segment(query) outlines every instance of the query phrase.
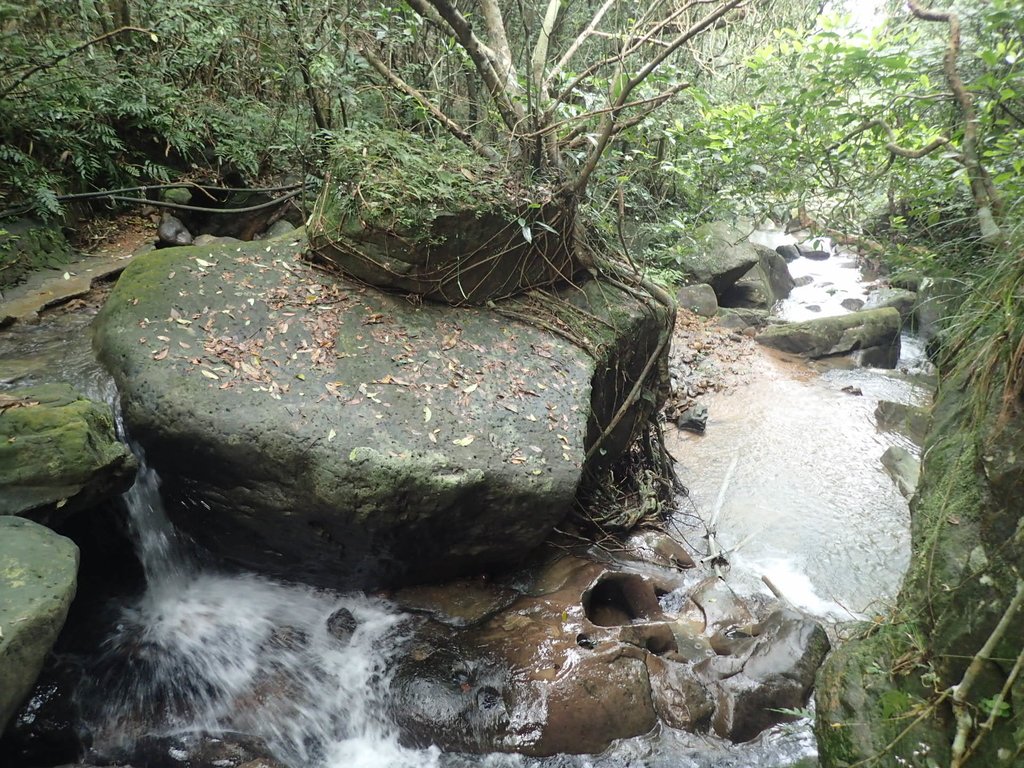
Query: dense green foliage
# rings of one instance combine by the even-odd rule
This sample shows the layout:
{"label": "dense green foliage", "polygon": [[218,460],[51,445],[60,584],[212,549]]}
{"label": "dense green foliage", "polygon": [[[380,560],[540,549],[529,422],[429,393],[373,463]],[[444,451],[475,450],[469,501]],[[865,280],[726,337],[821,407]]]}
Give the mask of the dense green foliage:
{"label": "dense green foliage", "polygon": [[[978,202],[972,195],[963,115],[944,70],[950,26],[924,20],[898,7],[871,31],[857,31],[837,3],[816,20],[817,4],[788,0],[754,0],[725,15],[664,60],[657,60],[673,29],[699,23],[707,8],[672,4],[635,16],[619,3],[567,2],[547,26],[543,6],[496,5],[506,40],[495,40],[482,3],[463,11],[490,49],[506,48],[509,80],[497,98],[463,38],[437,14],[444,0],[396,6],[304,0],[214,2],[210,0],[92,0],[71,5],[53,0],[0,4],[0,204],[59,216],[62,193],[232,171],[251,179],[286,170],[322,173],[333,145],[341,155],[372,133],[432,142],[456,125],[461,140],[488,157],[490,173],[471,171],[473,181],[502,177],[526,184],[588,183],[579,204],[613,241],[625,239],[656,268],[673,268],[670,249],[696,222],[735,215],[784,221],[800,211],[823,231],[861,232],[861,244],[883,251],[890,262],[965,271],[992,247],[979,242]],[[1024,93],[1021,71],[1024,23],[1020,0],[957,0],[963,32],[954,65],[973,101],[979,163],[999,197],[998,223],[1004,236],[1013,234],[1023,196]],[[435,200],[435,180],[414,172],[404,182],[411,199]],[[636,86],[621,110],[616,99],[633,77]],[[508,110],[520,110],[521,124],[508,125]]]}
{"label": "dense green foliage", "polygon": [[104,0],[0,2],[0,207],[28,205],[42,215],[60,215],[59,194],[163,180],[188,174],[233,171],[252,177],[286,169],[299,170],[309,161],[314,124],[303,85],[303,72],[316,76],[319,104],[341,105],[349,57],[334,49],[328,66],[320,66],[318,57],[330,48],[324,41],[305,40],[302,32],[313,23],[321,36],[329,39],[335,11],[325,2],[290,21],[286,11],[296,4],[257,1]]}

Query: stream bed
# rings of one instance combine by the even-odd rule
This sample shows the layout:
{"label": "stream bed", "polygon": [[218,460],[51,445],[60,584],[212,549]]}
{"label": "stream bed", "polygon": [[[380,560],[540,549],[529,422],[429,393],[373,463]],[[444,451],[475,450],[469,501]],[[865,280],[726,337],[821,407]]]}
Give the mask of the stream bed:
{"label": "stream bed", "polygon": [[[816,751],[808,719],[774,727],[742,744],[661,726],[645,736],[621,740],[599,755],[532,757],[515,754],[462,754],[406,745],[401,739],[391,691],[395,671],[419,620],[383,597],[279,583],[253,574],[224,571],[181,540],[164,516],[156,474],[144,468],[126,500],[146,589],[110,608],[100,647],[75,662],[83,673],[74,698],[89,732],[88,764],[188,765],[188,740],[199,734],[254,737],[253,755],[293,768],[360,768],[454,766],[569,768],[760,766],[771,768],[814,762]],[[920,406],[930,399],[922,346],[909,336],[896,372],[796,363],[755,348],[744,382],[709,397],[710,418],[706,435],[672,434],[670,443],[689,493],[676,526],[692,544],[694,515],[713,523],[728,560],[727,583],[739,593],[764,600],[766,576],[789,602],[828,625],[882,611],[898,589],[909,556],[908,507],[878,460],[883,450],[906,439],[877,430],[873,413],[880,399]],[[77,311],[48,313],[39,325],[17,327],[0,332],[0,388],[57,380],[67,381],[92,398],[115,403],[113,384],[92,358],[88,329],[93,309],[87,306]],[[868,290],[852,258],[834,257],[825,263],[800,259],[791,265],[794,275],[812,277],[775,311],[790,320],[843,312],[842,299]],[[672,592],[662,598],[667,610],[683,598]],[[623,563],[622,569],[644,572],[644,565]]]}

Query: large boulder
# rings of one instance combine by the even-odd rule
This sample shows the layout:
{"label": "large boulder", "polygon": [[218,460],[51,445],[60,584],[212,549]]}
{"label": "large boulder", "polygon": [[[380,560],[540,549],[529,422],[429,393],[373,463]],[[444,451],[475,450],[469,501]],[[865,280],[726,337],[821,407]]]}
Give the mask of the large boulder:
{"label": "large boulder", "polygon": [[426,138],[406,132],[389,132],[377,125],[358,142],[338,141],[331,173],[308,225],[312,253],[344,273],[377,287],[405,292],[455,305],[476,304],[519,294],[530,288],[568,280],[579,267],[575,254],[575,208],[570,199],[522,188],[511,180],[497,176],[487,162],[457,142]]}
{"label": "large boulder", "polygon": [[759,262],[759,254],[743,232],[727,222],[713,222],[700,226],[693,234],[693,245],[689,247],[679,247],[676,256],[681,270],[696,282],[709,284],[720,297]]}
{"label": "large boulder", "polygon": [[45,523],[50,523],[126,490],[133,480],[136,464],[133,454],[116,438],[110,409],[80,396],[67,384],[50,384],[11,390],[0,395],[0,515],[23,515]]}
{"label": "large boulder", "polygon": [[835,317],[826,317],[802,322],[773,325],[755,337],[759,343],[786,352],[812,359],[856,353],[859,364],[877,367],[894,367],[899,358],[901,322],[899,312],[893,307],[859,312]]}
{"label": "large boulder", "polygon": [[904,323],[909,321],[913,315],[917,301],[917,294],[904,289],[892,287],[883,287],[870,294],[864,306],[865,309],[892,307],[898,310]]}
{"label": "large boulder", "polygon": [[[656,349],[668,314],[611,285],[595,281],[548,298],[548,306],[569,307],[577,325],[542,320],[550,331],[517,320],[546,312],[536,296],[493,309],[453,308],[391,295],[314,270],[302,257],[303,243],[289,241],[156,251],[129,266],[95,323],[95,344],[120,389],[127,428],[162,477],[172,519],[201,543],[233,562],[290,578],[330,584],[436,578],[513,562],[543,540],[572,507],[584,475],[618,458],[662,395],[650,389],[612,430],[606,430]],[[587,461],[587,452],[606,431],[607,435]]]}
{"label": "large boulder", "polygon": [[78,550],[74,543],[42,526],[20,517],[0,516],[0,733],[30,691],[65,621],[77,584]]}
{"label": "large boulder", "polygon": [[737,307],[771,309],[776,302],[787,298],[795,286],[795,281],[790,273],[785,258],[774,250],[754,243],[754,248],[758,255],[758,263],[753,267],[730,288],[722,298],[726,306]]}

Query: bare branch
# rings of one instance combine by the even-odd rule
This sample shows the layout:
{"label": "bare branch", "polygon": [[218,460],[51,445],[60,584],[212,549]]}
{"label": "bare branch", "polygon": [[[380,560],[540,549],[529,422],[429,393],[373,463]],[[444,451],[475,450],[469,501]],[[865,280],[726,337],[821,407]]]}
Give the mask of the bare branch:
{"label": "bare branch", "polygon": [[627,101],[632,92],[673,53],[691,39],[711,27],[729,12],[742,4],[745,0],[728,0],[676,37],[671,44],[650,61],[622,87],[621,91],[613,104],[613,110],[605,115],[600,126],[596,144],[590,152],[576,179],[570,182],[572,192],[579,194],[585,187],[615,131],[618,113]]}
{"label": "bare branch", "polygon": [[1001,197],[980,158],[978,147],[978,120],[971,95],[960,76],[957,64],[961,41],[959,16],[954,11],[923,8],[917,0],[907,0],[908,6],[915,17],[926,21],[947,23],[950,29],[948,46],[944,58],[944,73],[961,112],[964,124],[964,135],[962,145],[963,155],[983,239],[987,241],[998,241],[1002,236],[998,221],[1002,218],[1004,206]]}
{"label": "bare branch", "polygon": [[75,54],[107,39],[129,32],[153,35],[152,30],[131,26],[124,26],[103,34],[82,43],[62,53],[48,61],[31,67],[0,93],[0,99],[12,93],[33,75],[51,68]]}
{"label": "bare branch", "polygon": [[419,14],[425,18],[430,17],[432,8],[442,18],[470,57],[494,100],[499,113],[507,128],[514,133],[525,119],[525,112],[521,104],[512,99],[499,71],[500,67],[496,54],[475,34],[470,23],[454,6],[450,0],[409,0],[409,5]]}
{"label": "bare branch", "polygon": [[505,86],[514,90],[519,89],[512,60],[511,50],[506,34],[505,25],[500,8],[496,0],[479,0],[489,45],[493,52],[497,70]]}
{"label": "bare branch", "polygon": [[547,75],[542,84],[543,90],[547,90],[554,78],[558,76],[582,45],[594,32],[606,13],[617,0],[605,0],[604,4],[600,7],[587,26],[570,45],[558,62]]}
{"label": "bare branch", "polygon": [[434,104],[421,92],[400,78],[380,59],[370,50],[366,43],[360,41],[356,47],[362,57],[392,86],[414,99],[457,138],[479,155],[491,161],[499,161],[499,156],[495,151],[479,142],[471,133],[453,120]]}
{"label": "bare branch", "polygon": [[864,121],[851,131],[833,144],[826,148],[826,153],[830,153],[857,136],[876,127],[883,129],[888,139],[885,148],[893,155],[906,158],[917,159],[925,156],[950,143],[950,139],[944,136],[939,136],[924,146],[916,149],[912,149],[896,144],[895,130],[883,119],[873,119]]}

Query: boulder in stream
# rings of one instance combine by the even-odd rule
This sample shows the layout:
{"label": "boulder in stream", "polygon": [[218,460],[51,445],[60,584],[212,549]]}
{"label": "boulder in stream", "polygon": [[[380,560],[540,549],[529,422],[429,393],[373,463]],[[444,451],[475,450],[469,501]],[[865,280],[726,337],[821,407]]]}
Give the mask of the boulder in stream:
{"label": "boulder in stream", "polygon": [[777,252],[764,246],[752,244],[758,255],[758,263],[753,267],[729,289],[723,297],[723,302],[726,306],[771,309],[776,302],[786,298],[795,286],[795,282],[789,271],[786,260]]}
{"label": "boulder in stream", "polygon": [[647,381],[652,390],[619,423],[587,462],[585,457],[655,352],[669,314],[608,283],[593,281],[548,298],[569,303],[578,316],[578,325],[559,333],[518,320],[543,312],[536,297],[511,300],[496,308],[448,307],[394,295],[313,269],[303,257],[303,241],[286,240],[158,251],[132,262],[95,322],[95,346],[119,386],[127,426],[161,476],[171,518],[202,545],[240,565],[294,579],[330,585],[435,579],[514,562],[537,545],[571,509],[585,473],[614,461],[630,444],[633,432],[660,399],[656,375]]}
{"label": "boulder in stream", "polygon": [[796,245],[790,244],[784,244],[776,247],[775,250],[788,263],[800,258],[801,254],[800,250]]}
{"label": "boulder in stream", "polygon": [[901,322],[899,312],[891,307],[864,311],[840,316],[825,317],[802,322],[788,323],[771,326],[757,336],[755,340],[766,346],[812,359],[854,353],[858,363],[865,366],[889,368],[894,367],[899,358]]}
{"label": "boulder in stream", "polygon": [[760,260],[755,246],[748,241],[746,235],[736,227],[726,222],[713,222],[700,226],[693,234],[693,247],[678,249],[677,258],[681,270],[697,282],[709,284],[720,297]]}
{"label": "boulder in stream", "polygon": [[0,733],[33,687],[46,656],[52,648],[63,625],[76,590],[78,567],[78,549],[73,542],[38,524],[20,517],[0,516],[0,644]]}
{"label": "boulder in stream", "polygon": [[913,292],[899,288],[891,287],[883,287],[870,294],[864,306],[865,309],[892,307],[898,310],[903,322],[907,324],[913,315],[917,302],[917,294]]}
{"label": "boulder in stream", "polygon": [[891,446],[881,455],[881,463],[896,485],[902,495],[907,498],[913,497],[919,482],[921,467],[920,459],[902,446]]}
{"label": "boulder in stream", "polygon": [[48,524],[123,492],[130,486],[136,469],[136,459],[116,437],[110,408],[82,397],[66,384],[48,384],[11,390],[0,394],[0,515],[21,515]]}

